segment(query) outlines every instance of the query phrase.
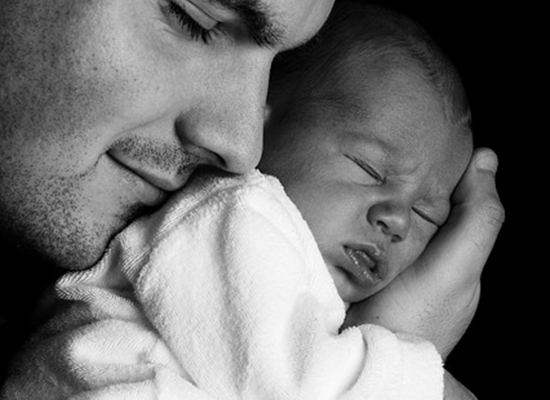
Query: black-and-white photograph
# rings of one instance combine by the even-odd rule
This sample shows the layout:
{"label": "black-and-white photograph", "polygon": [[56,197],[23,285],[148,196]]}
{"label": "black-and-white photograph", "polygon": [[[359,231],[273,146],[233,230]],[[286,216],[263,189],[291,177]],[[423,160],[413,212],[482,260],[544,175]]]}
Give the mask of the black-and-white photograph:
{"label": "black-and-white photograph", "polygon": [[525,332],[542,322],[527,315],[535,279],[525,240],[528,233],[526,168],[534,142],[522,111],[534,100],[524,92],[530,69],[524,15],[537,11],[476,3],[343,0],[0,0],[0,317],[0,400],[105,400],[144,399],[251,400],[485,400],[541,396],[529,380],[533,353]]}

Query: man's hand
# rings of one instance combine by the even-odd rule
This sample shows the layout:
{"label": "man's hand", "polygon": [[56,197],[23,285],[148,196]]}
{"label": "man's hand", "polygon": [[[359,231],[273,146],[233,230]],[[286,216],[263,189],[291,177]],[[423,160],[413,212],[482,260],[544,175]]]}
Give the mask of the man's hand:
{"label": "man's hand", "polygon": [[475,151],[470,164],[452,196],[452,209],[448,220],[436,235],[419,258],[385,289],[368,300],[353,305],[349,310],[346,326],[368,323],[378,324],[396,332],[404,332],[417,335],[432,341],[444,360],[461,338],[471,321],[477,308],[480,294],[480,277],[504,219],[504,212],[498,197],[495,184],[495,174],[498,162],[496,155],[488,148]]}

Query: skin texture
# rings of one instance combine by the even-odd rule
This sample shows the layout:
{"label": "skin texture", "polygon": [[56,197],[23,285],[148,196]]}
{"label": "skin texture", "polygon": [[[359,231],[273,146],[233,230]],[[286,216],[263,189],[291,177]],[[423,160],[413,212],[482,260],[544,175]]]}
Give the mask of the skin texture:
{"label": "skin texture", "polygon": [[[350,303],[361,301],[380,291],[416,260],[449,213],[451,195],[467,165],[471,154],[471,139],[446,120],[442,101],[429,84],[413,68],[379,69],[361,79],[353,79],[360,74],[356,63],[345,69],[338,103],[321,98],[305,111],[305,117],[268,128],[264,153],[259,169],[279,177],[288,194],[298,207],[312,230],[328,268],[344,301]],[[375,281],[363,280],[346,248],[363,250],[376,262],[371,268],[378,277]]]}
{"label": "skin texture", "polygon": [[[269,44],[256,42],[239,12],[220,1],[194,0],[167,1],[163,0],[25,1],[10,2],[2,0],[0,4],[0,172],[0,213],[2,240],[5,246],[32,252],[62,268],[80,269],[90,266],[101,256],[109,240],[135,217],[161,204],[169,192],[182,187],[196,167],[206,165],[240,173],[253,168],[259,160],[265,98],[271,61],[277,52],[299,44],[311,37],[325,21],[333,0],[259,0],[259,8],[267,15],[277,39]],[[197,25],[210,29],[217,23],[207,43],[181,23],[183,17],[173,11],[177,7],[184,9]]]}

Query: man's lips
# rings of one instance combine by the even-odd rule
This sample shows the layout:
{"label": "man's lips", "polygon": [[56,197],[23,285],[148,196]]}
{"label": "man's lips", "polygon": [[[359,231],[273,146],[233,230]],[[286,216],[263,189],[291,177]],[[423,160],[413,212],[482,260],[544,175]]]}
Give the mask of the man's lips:
{"label": "man's lips", "polygon": [[344,246],[344,251],[347,257],[347,262],[341,267],[351,274],[355,281],[363,288],[368,289],[384,280],[384,272],[378,255],[380,252],[375,247],[367,246],[361,246],[361,248]]}
{"label": "man's lips", "polygon": [[163,203],[168,196],[168,193],[160,188],[150,181],[115,158],[108,154],[106,157],[114,169],[118,171],[122,178],[121,186],[125,184],[130,192],[135,196],[137,201],[147,206],[154,207]]}
{"label": "man's lips", "polygon": [[162,173],[137,165],[122,164],[136,174],[152,185],[163,191],[169,192],[178,190],[185,185],[189,178],[196,168],[195,164],[187,166],[184,168],[180,168],[176,177],[174,179],[165,177]]}
{"label": "man's lips", "polygon": [[193,154],[188,155],[186,159],[178,160],[178,163],[167,165],[159,165],[153,160],[142,160],[137,157],[132,157],[127,154],[116,149],[112,149],[107,154],[117,162],[135,174],[139,176],[157,188],[164,191],[175,191],[183,187],[199,163],[199,157]]}
{"label": "man's lips", "polygon": [[197,167],[201,165],[221,166],[222,160],[215,154],[205,149],[192,145],[188,145],[184,148],[180,145],[159,142],[151,139],[135,137],[128,137],[116,141],[108,150],[107,154],[125,167],[151,184],[164,191],[175,191],[183,187]]}

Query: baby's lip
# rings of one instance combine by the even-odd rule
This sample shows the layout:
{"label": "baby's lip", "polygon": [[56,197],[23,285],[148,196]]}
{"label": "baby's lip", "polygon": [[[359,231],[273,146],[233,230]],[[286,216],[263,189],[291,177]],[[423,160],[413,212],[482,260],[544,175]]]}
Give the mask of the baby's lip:
{"label": "baby's lip", "polygon": [[351,274],[355,281],[364,289],[369,289],[378,284],[385,278],[386,272],[382,257],[382,251],[376,246],[368,244],[363,244],[361,245],[356,245],[344,246],[344,251],[347,257],[347,262],[343,265],[341,267]]}

